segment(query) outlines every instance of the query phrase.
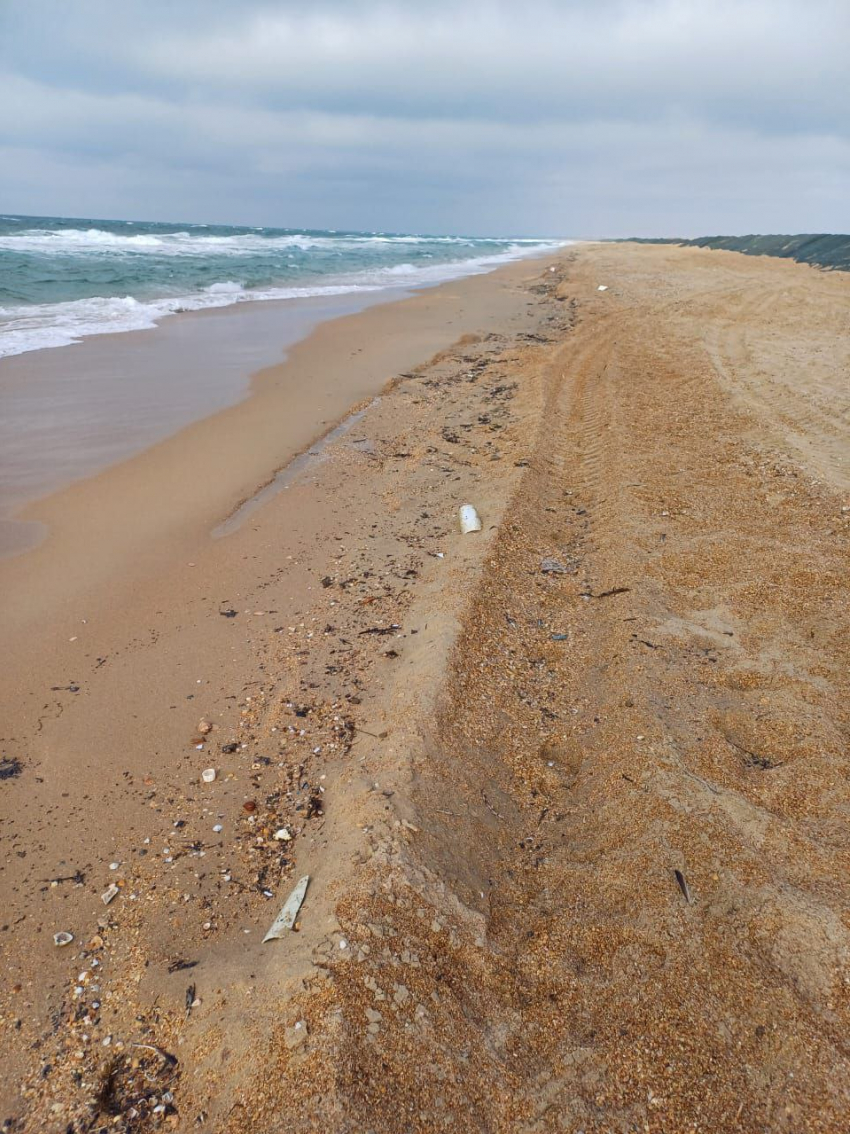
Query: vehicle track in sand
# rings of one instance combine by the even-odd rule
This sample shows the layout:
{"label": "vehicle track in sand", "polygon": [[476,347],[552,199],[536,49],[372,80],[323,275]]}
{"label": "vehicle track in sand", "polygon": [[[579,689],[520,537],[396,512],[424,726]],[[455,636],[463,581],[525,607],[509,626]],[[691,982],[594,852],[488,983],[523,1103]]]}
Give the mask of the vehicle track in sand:
{"label": "vehicle track in sand", "polygon": [[[842,479],[828,447],[841,431],[790,393],[782,400],[759,377],[757,346],[734,346],[772,307],[773,297],[743,309],[736,298],[751,285],[745,263],[731,267],[746,278],[718,303],[716,282],[705,288],[701,262],[668,256],[668,285],[679,294],[654,301],[645,276],[661,259],[624,250],[584,252],[563,287],[585,293],[593,274],[621,278],[620,294],[584,302],[578,326],[546,361],[547,396],[536,453],[504,520],[460,636],[435,727],[426,732],[414,793],[418,828],[408,874],[381,880],[396,902],[434,901],[416,871],[426,870],[473,914],[466,941],[443,953],[385,902],[379,913],[413,951],[440,957],[433,1026],[398,1039],[398,1020],[363,1045],[355,1025],[344,1043],[346,1113],[377,1131],[843,1131],[850,1111],[848,872],[848,524],[838,496],[800,465],[799,437],[812,435],[808,468]],[[573,574],[543,575],[540,560],[554,554]]]}

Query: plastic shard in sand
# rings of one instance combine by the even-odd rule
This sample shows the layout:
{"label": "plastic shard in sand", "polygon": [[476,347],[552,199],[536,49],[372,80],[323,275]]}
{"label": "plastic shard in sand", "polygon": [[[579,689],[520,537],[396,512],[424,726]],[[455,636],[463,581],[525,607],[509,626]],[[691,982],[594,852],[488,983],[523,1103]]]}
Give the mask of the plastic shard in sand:
{"label": "plastic shard in sand", "polygon": [[304,899],[309,882],[309,876],[304,876],[299,881],[289,896],[279,914],[263,939],[263,943],[282,937],[285,932],[292,929]]}
{"label": "plastic shard in sand", "polygon": [[105,905],[109,905],[112,901],[120,892],[119,887],[112,883],[101,896],[102,901]]}

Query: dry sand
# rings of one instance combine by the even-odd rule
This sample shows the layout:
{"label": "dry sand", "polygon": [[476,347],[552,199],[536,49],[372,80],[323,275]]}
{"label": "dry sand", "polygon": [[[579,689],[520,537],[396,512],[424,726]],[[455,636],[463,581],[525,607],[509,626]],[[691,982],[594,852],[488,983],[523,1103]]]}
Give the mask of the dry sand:
{"label": "dry sand", "polygon": [[[529,263],[322,327],[244,403],[34,510],[54,531],[42,548],[0,567],[9,618],[2,689],[4,758],[21,761],[3,781],[3,1110],[9,1130],[279,1132],[846,1131],[849,1108],[848,539],[850,520],[848,277],[787,263],[691,249],[594,245],[563,253],[555,270]],[[305,392],[303,429],[388,385],[383,397],[232,535],[212,541],[208,532],[298,444],[278,437],[282,411],[308,376],[344,368],[352,382],[320,416]],[[295,933],[263,946],[260,939],[298,878],[312,878]],[[485,531],[461,537],[455,511],[466,500],[479,507]],[[72,945],[54,948],[55,930],[74,933]],[[114,881],[120,894],[106,907],[99,896]]]}

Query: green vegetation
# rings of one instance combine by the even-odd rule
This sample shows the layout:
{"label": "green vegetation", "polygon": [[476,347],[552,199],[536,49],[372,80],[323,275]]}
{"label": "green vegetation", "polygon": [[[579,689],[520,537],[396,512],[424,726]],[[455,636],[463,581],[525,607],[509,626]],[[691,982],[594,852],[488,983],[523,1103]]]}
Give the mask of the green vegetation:
{"label": "green vegetation", "polygon": [[850,271],[850,236],[839,234],[803,234],[799,235],[776,235],[714,236],[691,239],[633,238],[637,243],[663,243],[735,251],[750,255],[766,255],[791,259],[823,268]]}

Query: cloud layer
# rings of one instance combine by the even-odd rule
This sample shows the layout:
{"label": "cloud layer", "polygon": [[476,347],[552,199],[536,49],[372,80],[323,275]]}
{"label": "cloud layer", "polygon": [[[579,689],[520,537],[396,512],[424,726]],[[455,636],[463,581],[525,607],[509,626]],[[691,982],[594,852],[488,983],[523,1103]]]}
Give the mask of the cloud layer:
{"label": "cloud layer", "polygon": [[600,235],[846,230],[850,180],[850,86],[845,79],[850,7],[844,0],[577,0],[383,2],[372,0],[277,2],[86,0],[7,0],[0,10],[0,209],[20,212],[485,234]]}

